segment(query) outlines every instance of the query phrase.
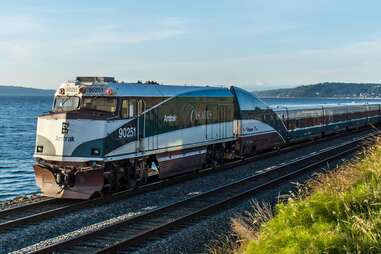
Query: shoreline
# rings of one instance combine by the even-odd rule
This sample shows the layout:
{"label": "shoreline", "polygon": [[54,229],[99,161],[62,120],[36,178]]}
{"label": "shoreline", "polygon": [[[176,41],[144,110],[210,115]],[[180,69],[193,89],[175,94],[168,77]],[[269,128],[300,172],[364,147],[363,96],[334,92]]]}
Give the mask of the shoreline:
{"label": "shoreline", "polygon": [[41,195],[41,194],[32,193],[30,194],[20,195],[10,199],[0,201],[0,212],[4,210],[20,206],[36,202],[49,198]]}

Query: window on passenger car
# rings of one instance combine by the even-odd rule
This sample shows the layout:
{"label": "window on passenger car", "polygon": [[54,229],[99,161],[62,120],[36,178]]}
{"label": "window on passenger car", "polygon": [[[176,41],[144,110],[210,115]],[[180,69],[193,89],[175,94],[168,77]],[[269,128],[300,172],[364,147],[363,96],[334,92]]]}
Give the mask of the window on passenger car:
{"label": "window on passenger car", "polygon": [[144,100],[145,106],[145,110],[149,109],[155,106],[167,98],[161,97],[145,97]]}

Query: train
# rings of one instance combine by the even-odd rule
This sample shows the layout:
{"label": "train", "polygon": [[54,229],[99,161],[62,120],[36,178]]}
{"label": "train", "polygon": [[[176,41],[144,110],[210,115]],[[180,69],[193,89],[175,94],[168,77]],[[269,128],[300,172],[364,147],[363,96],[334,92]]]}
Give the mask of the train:
{"label": "train", "polygon": [[153,81],[128,83],[116,81],[114,77],[92,77],[88,76],[65,82],[56,90],[51,111],[39,116],[37,121],[34,170],[37,184],[44,196],[73,199],[87,199],[110,192],[133,188],[146,183],[152,179],[162,179],[199,170],[203,168],[221,166],[225,161],[241,159],[268,150],[275,149],[305,140],[379,123],[381,119],[381,105],[377,104],[293,109],[289,108],[271,108],[255,95],[237,86],[225,87],[177,85],[162,85]]}

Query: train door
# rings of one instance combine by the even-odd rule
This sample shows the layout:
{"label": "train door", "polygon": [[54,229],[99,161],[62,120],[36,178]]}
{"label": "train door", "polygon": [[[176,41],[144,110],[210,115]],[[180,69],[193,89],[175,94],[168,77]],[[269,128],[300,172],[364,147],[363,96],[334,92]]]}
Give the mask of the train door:
{"label": "train door", "polygon": [[228,130],[227,125],[227,105],[218,105],[218,120],[219,124],[218,129],[218,138],[225,138],[228,136],[227,133]]}
{"label": "train door", "polygon": [[144,124],[145,124],[144,129],[144,139],[145,149],[146,151],[153,150],[157,149],[158,145],[158,133],[159,135],[158,128],[158,111],[157,109],[153,109],[144,114],[145,115],[145,119]]}
{"label": "train door", "polygon": [[144,139],[145,121],[145,114],[143,114],[145,106],[144,105],[144,101],[142,100],[137,100],[137,130],[138,128],[137,134],[138,136],[137,149],[135,150],[140,151],[144,151]]}
{"label": "train door", "polygon": [[[210,140],[214,138],[214,132],[213,117],[214,119],[213,112],[213,105],[206,105],[205,112],[205,117],[206,135],[206,140]],[[209,117],[210,116],[212,117]]]}

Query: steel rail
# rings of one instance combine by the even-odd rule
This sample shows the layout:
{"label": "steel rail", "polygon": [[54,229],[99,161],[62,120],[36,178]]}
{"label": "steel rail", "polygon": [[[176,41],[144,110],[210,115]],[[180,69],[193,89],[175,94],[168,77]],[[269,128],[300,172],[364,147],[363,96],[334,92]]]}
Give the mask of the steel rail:
{"label": "steel rail", "polygon": [[[264,159],[275,155],[281,153],[292,151],[315,144],[322,143],[335,137],[348,136],[357,132],[365,131],[367,130],[372,131],[372,129],[366,128],[361,128],[361,129],[349,132],[343,132],[321,138],[317,140],[311,140],[297,143],[293,145],[284,147],[278,150],[273,150],[242,159],[229,162],[215,168],[202,169],[197,172],[185,174],[147,184],[134,189],[125,190],[101,197],[89,200],[73,200],[51,199],[8,209],[0,211],[0,232],[22,226],[52,218],[83,209],[106,204],[141,194],[147,192],[156,190],[207,175],[230,169],[247,164],[260,159]],[[53,202],[60,203],[62,205],[51,206]]]}
{"label": "steel rail", "polygon": [[234,204],[252,196],[255,193],[268,190],[273,187],[279,184],[295,177],[322,164],[342,157],[356,150],[361,147],[360,143],[374,135],[367,135],[367,136],[350,141],[331,148],[324,149],[319,152],[310,154],[284,164],[269,168],[267,171],[248,177],[183,200],[133,217],[121,219],[120,221],[91,232],[85,233],[77,237],[67,240],[59,242],[33,252],[31,253],[49,253],[62,251],[67,252],[84,253],[88,252],[95,253],[113,253],[131,248],[138,247],[143,241],[147,241],[160,235],[161,236],[170,230],[175,229],[184,225],[201,217],[207,216],[224,208],[230,207]]}
{"label": "steel rail", "polygon": [[41,200],[30,203],[19,205],[15,205],[14,207],[6,208],[7,209],[0,210],[0,218],[26,209],[31,209],[38,208],[47,204],[50,204],[56,202],[56,198],[47,198],[42,200]]}
{"label": "steel rail", "polygon": [[6,209],[0,211],[0,230],[6,229],[5,225],[14,226],[13,222],[21,218],[25,218],[39,213],[45,210],[51,210],[61,206],[64,206],[73,201],[64,200],[55,198],[46,198],[46,199],[27,204],[17,206]]}

